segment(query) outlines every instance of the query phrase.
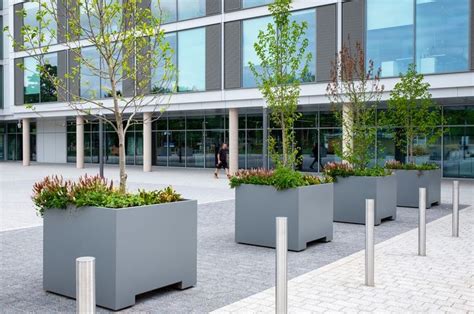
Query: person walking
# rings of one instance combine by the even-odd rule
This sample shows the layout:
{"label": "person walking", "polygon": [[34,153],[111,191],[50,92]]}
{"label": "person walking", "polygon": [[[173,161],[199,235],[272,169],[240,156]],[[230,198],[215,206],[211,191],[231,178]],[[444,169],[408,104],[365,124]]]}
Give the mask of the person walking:
{"label": "person walking", "polygon": [[[311,165],[310,164],[310,169],[314,169],[314,164],[318,162],[319,156],[319,145],[316,143],[314,143],[312,150],[313,157],[314,159]],[[323,168],[320,162],[319,165]]]}
{"label": "person walking", "polygon": [[225,169],[226,174],[229,179],[230,177],[229,169],[227,159],[228,150],[228,147],[226,143],[223,143],[218,151],[217,155],[217,159],[216,168],[214,173],[214,177],[218,180],[218,173],[220,169]]}

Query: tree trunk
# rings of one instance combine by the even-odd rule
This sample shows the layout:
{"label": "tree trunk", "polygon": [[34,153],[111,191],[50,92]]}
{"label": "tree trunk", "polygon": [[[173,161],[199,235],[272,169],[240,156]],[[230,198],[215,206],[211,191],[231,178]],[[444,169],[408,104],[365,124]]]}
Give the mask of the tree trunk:
{"label": "tree trunk", "polygon": [[284,114],[282,112],[280,115],[281,119],[282,137],[282,145],[283,165],[286,167],[290,166],[288,164],[288,149],[287,145],[288,145],[287,141],[286,126],[285,124],[286,122],[284,118]]}
{"label": "tree trunk", "polygon": [[125,134],[123,124],[121,120],[119,124],[117,120],[118,126],[117,124],[118,128],[119,150],[119,156],[120,182],[119,189],[121,193],[125,193],[126,191],[127,178],[126,167],[126,161],[125,140]]}

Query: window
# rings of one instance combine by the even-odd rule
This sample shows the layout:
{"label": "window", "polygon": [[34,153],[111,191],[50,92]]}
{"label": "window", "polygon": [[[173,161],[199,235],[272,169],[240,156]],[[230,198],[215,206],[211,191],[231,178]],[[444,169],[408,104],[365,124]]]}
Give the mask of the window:
{"label": "window", "polygon": [[436,73],[464,71],[468,71],[469,43],[469,0],[438,0],[434,1],[416,0],[416,62],[418,71],[425,74]]}
{"label": "window", "polygon": [[176,0],[152,0],[151,3],[151,10],[153,15],[157,18],[161,18],[161,23],[163,24],[172,22],[176,21],[177,10],[176,3],[177,5]]}
{"label": "window", "polygon": [[201,17],[206,15],[206,1],[204,0],[178,0],[178,16],[179,20],[184,20],[194,18]]}
{"label": "window", "polygon": [[[158,68],[152,71],[151,85],[151,93],[167,93],[172,92],[176,83],[175,81],[170,81],[166,79],[163,79],[165,75],[169,75],[169,73],[165,73],[162,63],[158,62]],[[170,45],[172,56],[172,61],[175,66],[176,64],[176,33],[170,33],[166,34],[164,40]],[[161,51],[160,47],[155,47]]]}
{"label": "window", "polygon": [[24,104],[35,103],[52,102],[57,101],[57,92],[53,83],[49,78],[49,76],[57,76],[57,66],[58,68],[57,53],[44,55],[44,71],[46,71],[50,74],[40,73],[38,66],[39,66],[38,60],[33,57],[24,58]]}
{"label": "window", "polygon": [[[85,61],[80,64],[80,95],[85,98],[94,99],[111,97],[111,85],[106,73],[106,64],[99,54],[95,47],[86,47],[81,50],[82,57]],[[117,94],[122,94],[122,80],[117,77],[116,89],[117,87]],[[116,58],[121,59],[121,54],[117,53]],[[115,75],[120,76],[119,70]],[[98,75],[100,71],[101,75]]]}
{"label": "window", "polygon": [[371,59],[374,63],[375,69],[381,68],[381,76],[386,77],[397,76],[401,73],[405,73],[412,62],[413,64],[414,46],[414,11],[413,0],[401,0],[397,1],[385,0],[367,0],[367,44],[366,51],[367,59]]}
{"label": "window", "polygon": [[259,6],[266,5],[271,3],[275,1],[272,0],[243,0],[242,5],[243,8],[247,8]]}
{"label": "window", "polygon": [[84,0],[81,4],[80,9],[80,27],[78,31],[84,32],[82,35],[83,38],[88,37],[93,37],[100,33],[99,32],[100,26],[99,27],[100,22],[98,18],[98,14],[99,12],[98,7],[99,1]]}
{"label": "window", "polygon": [[[33,47],[32,43],[44,45],[54,44],[57,42],[55,36],[57,31],[57,27],[56,22],[53,16],[46,12],[42,18],[43,25],[40,25],[40,21],[37,20],[37,16],[40,10],[40,4],[37,2],[25,2],[23,6],[25,13],[23,20],[23,24],[30,26],[32,30],[37,29],[41,34],[35,38],[30,38],[24,37],[24,43],[25,47],[29,48]],[[48,8],[45,10],[55,10],[54,1],[46,0],[40,3]],[[41,36],[45,36],[40,40]]]}
{"label": "window", "polygon": [[205,48],[206,44],[205,35],[205,28],[201,28],[179,32],[178,35],[178,92],[201,91],[205,91]]}
{"label": "window", "polygon": [[[255,65],[258,71],[259,69],[258,65],[260,61],[254,49],[254,44],[258,39],[259,30],[266,30],[267,25],[272,22],[272,17],[263,17],[261,18],[251,19],[243,22],[243,41],[242,45],[243,53],[242,86],[245,87],[255,87],[256,83],[252,72],[249,65],[249,61]],[[314,9],[310,10],[293,12],[292,19],[300,23],[304,21],[307,23],[307,27],[305,37],[310,41],[306,51],[312,54],[312,58],[309,65],[309,72],[307,77],[300,79],[304,82],[308,82],[315,81],[316,65],[316,13]]]}

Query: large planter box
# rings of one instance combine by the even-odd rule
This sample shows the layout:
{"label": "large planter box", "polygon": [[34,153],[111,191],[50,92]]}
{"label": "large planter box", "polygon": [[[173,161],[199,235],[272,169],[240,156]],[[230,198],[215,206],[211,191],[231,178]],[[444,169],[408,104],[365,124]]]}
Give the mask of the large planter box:
{"label": "large planter box", "polygon": [[197,251],[197,201],[180,201],[180,202],[120,209],[89,207],[67,210],[50,209],[45,211],[44,219],[43,288],[48,291],[74,298],[76,291],[75,268],[75,258],[83,256],[92,256],[96,258],[96,299],[97,305],[114,310],[118,310],[134,305],[136,295],[173,284],[182,289],[196,285]]}
{"label": "large planter box", "polygon": [[429,208],[434,204],[440,203],[441,183],[441,169],[434,170],[395,170],[397,181],[397,205],[404,207],[419,207],[419,188],[426,187],[427,199],[427,207]]}
{"label": "large planter box", "polygon": [[333,236],[333,184],[321,184],[296,188],[280,191],[271,186],[253,185],[242,185],[236,188],[235,227],[235,239],[237,243],[241,243],[275,248],[276,242],[275,217],[287,217],[288,239],[288,249],[294,251],[301,251],[307,248],[307,243],[320,239],[327,242],[332,240]]}
{"label": "large planter box", "polygon": [[334,221],[350,223],[365,224],[366,203],[366,199],[375,199],[375,224],[379,225],[383,219],[389,218],[393,220],[396,219],[397,181],[394,175],[379,177],[364,177],[360,176],[342,177],[338,177],[337,181],[334,185]]}

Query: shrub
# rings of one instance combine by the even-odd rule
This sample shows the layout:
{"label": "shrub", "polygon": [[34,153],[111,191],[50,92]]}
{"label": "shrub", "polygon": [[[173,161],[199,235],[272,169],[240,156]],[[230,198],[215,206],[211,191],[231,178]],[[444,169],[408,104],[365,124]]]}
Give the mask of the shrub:
{"label": "shrub", "polygon": [[409,163],[403,164],[398,161],[394,160],[390,160],[392,161],[388,161],[384,164],[386,169],[411,170],[416,170],[420,171],[427,170],[433,170],[440,169],[438,165],[434,163],[425,163],[421,164]]}
{"label": "shrub", "polygon": [[123,208],[137,206],[142,206],[180,201],[183,198],[171,187],[167,187],[161,190],[150,191],[140,190],[136,193],[123,193],[113,187],[113,183],[105,179],[98,176],[86,176],[79,178],[78,182],[73,182],[57,176],[47,177],[34,185],[32,199],[38,214],[42,217],[45,210],[50,208],[65,209],[69,206],[82,207],[90,206],[112,208]]}
{"label": "shrub", "polygon": [[309,175],[304,175],[297,171],[284,167],[280,167],[275,170],[254,169],[250,170],[239,170],[230,180],[230,184],[232,188],[245,184],[263,185],[274,186],[277,190],[281,190],[300,187],[303,186],[314,185],[328,183],[332,182],[331,179],[318,177]]}
{"label": "shrub", "polygon": [[326,164],[323,171],[326,176],[331,177],[335,182],[337,179],[337,177],[362,176],[386,176],[391,174],[391,171],[388,170],[381,167],[368,168],[362,169],[354,169],[350,164],[333,162]]}

